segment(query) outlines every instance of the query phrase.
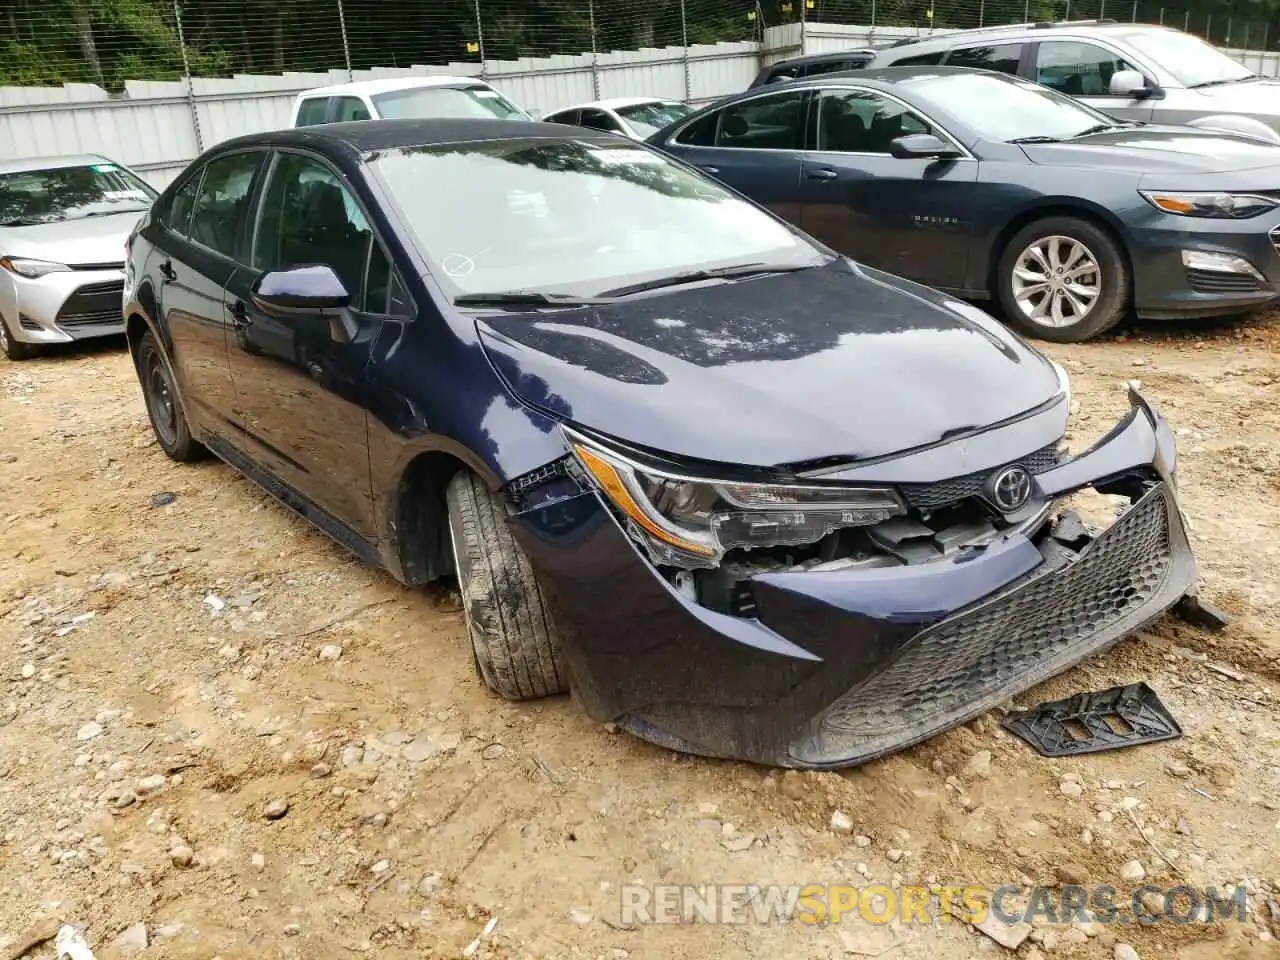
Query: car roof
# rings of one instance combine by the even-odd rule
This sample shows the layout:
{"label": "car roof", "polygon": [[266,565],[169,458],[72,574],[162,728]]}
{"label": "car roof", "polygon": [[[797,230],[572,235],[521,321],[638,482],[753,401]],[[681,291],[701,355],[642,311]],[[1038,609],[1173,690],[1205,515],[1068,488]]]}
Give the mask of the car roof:
{"label": "car roof", "polygon": [[608,98],[562,107],[550,112],[548,115],[556,114],[571,110],[590,108],[601,108],[611,110],[632,106],[654,103],[672,103],[681,102],[673,98],[641,96]]}
{"label": "car roof", "polygon": [[846,59],[853,56],[862,56],[870,59],[879,49],[887,49],[888,44],[877,47],[855,47],[834,51],[792,57],[776,61],[764,67],[762,71],[771,71],[780,67],[788,67]]}
{"label": "car roof", "polygon": [[488,86],[487,82],[477,77],[469,77],[440,75],[428,76],[372,79],[314,88],[302,91],[298,97],[327,96],[349,94],[370,96],[399,90],[451,86],[463,84]]}
{"label": "car roof", "polygon": [[327,145],[336,152],[363,153],[389,149],[484,141],[551,139],[601,140],[625,148],[626,143],[614,134],[569,128],[562,124],[520,120],[457,118],[415,118],[354,121],[283,129],[241,136],[219,144],[216,150],[257,146],[291,146],[321,148]]}
{"label": "car roof", "polygon": [[[790,90],[820,87],[831,81],[864,83],[872,87],[888,89],[903,81],[924,76],[957,76],[977,73],[988,74],[1013,83],[1018,82],[1022,79],[1005,73],[956,66],[911,65],[878,67],[840,71],[797,79],[778,89]],[[749,90],[752,95],[758,95],[765,89],[775,92],[774,87]]]}
{"label": "car roof", "polygon": [[113,162],[104,156],[93,154],[24,158],[5,160],[0,160],[0,174],[27,172],[39,170],[70,168]]}
{"label": "car roof", "polygon": [[1043,36],[1057,31],[1086,33],[1098,30],[1110,32],[1137,32],[1152,31],[1181,32],[1174,28],[1161,25],[1116,21],[1109,18],[1096,20],[1042,21],[956,30],[940,34],[926,34],[914,37],[906,37],[894,42],[876,47],[877,55],[887,54],[891,56],[895,50],[907,51],[925,48],[949,48],[956,44],[989,38],[1023,39]]}

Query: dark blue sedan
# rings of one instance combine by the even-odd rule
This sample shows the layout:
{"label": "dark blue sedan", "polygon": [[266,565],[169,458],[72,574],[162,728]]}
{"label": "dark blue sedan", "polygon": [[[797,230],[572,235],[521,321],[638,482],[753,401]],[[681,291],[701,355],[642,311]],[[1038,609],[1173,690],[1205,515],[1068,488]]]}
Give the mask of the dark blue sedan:
{"label": "dark blue sedan", "polygon": [[1280,145],[1228,133],[1118,121],[1043,86],[995,72],[938,67],[900,67],[821,77],[748,92],[704,109],[655,134],[648,142],[699,167],[859,262],[971,299],[998,299],[1008,320],[1034,337],[1063,342],[1089,339],[1116,325],[1131,309],[1144,318],[1198,317],[1239,312],[1275,302],[1280,281]]}
{"label": "dark blue sedan", "polygon": [[[1196,568],[1178,507],[1173,433],[1135,387],[1127,417],[1093,447],[1072,457],[1060,452],[1071,403],[1067,373],[976,307],[849,260],[708,178],[638,142],[554,124],[462,121],[363,121],[256,135],[221,143],[192,164],[158,199],[130,240],[124,303],[129,343],[158,445],[177,462],[216,454],[359,556],[409,585],[457,576],[471,653],[488,687],[513,700],[573,691],[590,714],[671,748],[795,767],[830,767],[863,762],[958,724],[1105,647],[1163,613],[1194,585]],[[1105,529],[1088,529],[1061,501],[1087,487],[1119,497],[1128,508]]]}

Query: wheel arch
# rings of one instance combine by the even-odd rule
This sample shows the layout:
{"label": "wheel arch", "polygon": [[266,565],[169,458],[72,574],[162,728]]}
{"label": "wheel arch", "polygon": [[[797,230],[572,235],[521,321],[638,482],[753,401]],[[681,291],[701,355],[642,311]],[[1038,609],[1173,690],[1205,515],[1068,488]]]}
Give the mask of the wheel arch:
{"label": "wheel arch", "polygon": [[1133,260],[1125,232],[1117,219],[1103,208],[1072,198],[1055,198],[1022,211],[1008,221],[999,231],[991,244],[985,279],[986,288],[993,299],[999,299],[998,276],[999,267],[1009,244],[1017,233],[1027,226],[1039,220],[1060,216],[1076,218],[1085,221],[1107,233],[1116,243],[1125,262],[1126,270],[1130,278],[1130,289],[1127,294],[1131,302],[1133,295]]}
{"label": "wheel arch", "polygon": [[451,451],[433,448],[413,454],[399,474],[388,513],[390,540],[389,558],[398,569],[398,579],[410,586],[421,585],[455,571],[450,539],[446,490],[454,475],[463,469],[475,473],[491,490],[501,487],[500,480],[490,471]]}

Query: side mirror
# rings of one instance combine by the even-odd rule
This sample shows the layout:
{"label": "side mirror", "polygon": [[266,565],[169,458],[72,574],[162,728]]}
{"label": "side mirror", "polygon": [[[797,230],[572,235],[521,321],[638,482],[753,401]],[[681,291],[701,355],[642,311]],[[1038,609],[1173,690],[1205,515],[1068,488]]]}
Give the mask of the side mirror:
{"label": "side mirror", "polygon": [[263,313],[283,319],[321,318],[329,321],[331,336],[339,343],[351,343],[357,332],[356,323],[349,310],[351,295],[330,265],[314,264],[265,273],[256,280],[250,290],[253,302]]}
{"label": "side mirror", "polygon": [[931,134],[914,134],[895,138],[890,144],[890,152],[893,157],[903,159],[918,159],[922,158],[941,159],[961,156],[961,152],[954,146]]}
{"label": "side mirror", "polygon": [[1113,74],[1109,83],[1109,95],[1139,99],[1150,97],[1155,93],[1155,89],[1148,86],[1147,80],[1140,72],[1133,70],[1120,70]]}

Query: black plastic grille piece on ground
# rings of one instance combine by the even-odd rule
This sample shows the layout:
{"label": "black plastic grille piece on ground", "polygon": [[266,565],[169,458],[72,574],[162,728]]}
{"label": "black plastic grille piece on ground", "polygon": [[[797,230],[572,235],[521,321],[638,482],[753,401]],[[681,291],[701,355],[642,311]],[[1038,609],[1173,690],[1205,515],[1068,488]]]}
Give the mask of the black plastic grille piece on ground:
{"label": "black plastic grille piece on ground", "polygon": [[1007,713],[1002,722],[1002,726],[1034,747],[1041,756],[1060,757],[1091,753],[1178,738],[1183,733],[1176,721],[1148,684],[1140,682],[1096,692],[1085,692],[1063,700],[1047,702],[1028,710]]}
{"label": "black plastic grille piece on ground", "polygon": [[1178,518],[1177,507],[1167,486],[1159,483],[1067,565],[1046,570],[919,633],[907,642],[892,662],[841,697],[791,744],[791,757],[802,765],[853,765],[890,753],[961,723],[1107,647],[1165,612],[1194,582],[1195,564]]}

